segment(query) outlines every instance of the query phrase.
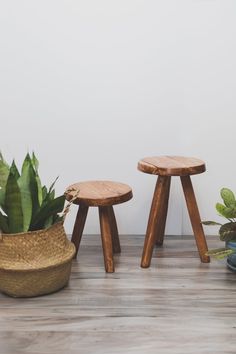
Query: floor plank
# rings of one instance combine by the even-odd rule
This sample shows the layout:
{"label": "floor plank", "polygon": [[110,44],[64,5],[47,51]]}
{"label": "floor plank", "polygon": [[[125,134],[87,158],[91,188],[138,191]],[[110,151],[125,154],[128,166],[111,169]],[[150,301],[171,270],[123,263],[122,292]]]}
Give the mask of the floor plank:
{"label": "floor plank", "polygon": [[[73,262],[71,280],[69,286],[58,293],[31,299],[16,299],[0,294],[0,354],[37,354],[41,353],[50,354],[74,353],[89,354],[118,354],[122,353],[141,354],[196,354],[219,354],[235,354],[236,338],[236,309],[235,305],[236,289],[236,274],[228,270],[223,262],[212,261],[209,265],[200,263],[193,238],[181,239],[172,236],[166,239],[164,247],[155,249],[151,267],[145,270],[139,267],[142,250],[143,236],[121,236],[122,254],[115,256],[116,273],[108,274],[104,273],[102,250],[99,236],[84,236],[77,260]],[[208,241],[210,249],[222,245],[212,236]]]}

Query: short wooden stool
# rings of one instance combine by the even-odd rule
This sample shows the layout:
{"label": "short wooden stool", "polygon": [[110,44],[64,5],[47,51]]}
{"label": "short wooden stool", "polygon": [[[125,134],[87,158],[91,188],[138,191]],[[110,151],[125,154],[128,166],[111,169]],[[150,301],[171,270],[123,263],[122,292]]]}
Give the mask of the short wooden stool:
{"label": "short wooden stool", "polygon": [[156,157],[148,157],[139,161],[138,166],[138,170],[150,174],[158,175],[156,186],[151,207],[146,234],[142,257],[141,265],[144,269],[150,266],[154,245],[162,245],[163,243],[165,228],[171,179],[172,176],[178,176],[180,177],[193,230],[201,262],[208,263],[210,260],[206,253],[208,249],[201,221],[197,204],[194,193],[193,187],[191,182],[190,175],[198,174],[202,173],[206,170],[204,161],[198,160],[200,159],[175,156],[158,156]]}
{"label": "short wooden stool", "polygon": [[118,233],[116,220],[113,208],[113,205],[123,203],[131,199],[132,197],[132,189],[126,184],[109,181],[88,181],[74,184],[68,187],[65,194],[67,200],[71,200],[78,189],[79,191],[78,197],[72,203],[79,205],[79,207],[72,235],[72,241],[76,247],[76,258],[78,251],[89,207],[98,207],[99,213],[104,260],[106,272],[114,272],[113,253],[120,253],[121,251]]}

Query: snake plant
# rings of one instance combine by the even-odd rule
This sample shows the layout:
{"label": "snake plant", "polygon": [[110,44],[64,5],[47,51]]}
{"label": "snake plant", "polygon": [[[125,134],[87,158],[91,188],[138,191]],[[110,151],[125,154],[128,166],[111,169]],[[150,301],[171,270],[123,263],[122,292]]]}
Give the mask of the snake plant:
{"label": "snake plant", "polygon": [[[219,231],[220,240],[226,242],[236,242],[236,199],[234,193],[230,189],[226,188],[222,188],[220,192],[221,197],[223,200],[224,204],[218,202],[215,207],[219,215],[223,217],[228,221],[224,224],[212,221],[205,221],[201,224],[208,225],[216,225],[220,226]],[[208,251],[207,254],[214,257],[218,259],[222,259],[236,252],[232,249],[225,247],[227,248],[221,248]]]}
{"label": "snake plant", "polygon": [[39,163],[34,153],[30,156],[29,152],[25,158],[20,173],[14,161],[14,159],[10,167],[0,152],[0,230],[4,233],[15,233],[31,231],[42,229],[49,227],[60,220],[59,212],[61,212],[64,206],[65,199],[64,195],[55,198],[55,193],[54,186],[57,179],[53,182],[49,188],[41,185],[41,181],[38,172]]}

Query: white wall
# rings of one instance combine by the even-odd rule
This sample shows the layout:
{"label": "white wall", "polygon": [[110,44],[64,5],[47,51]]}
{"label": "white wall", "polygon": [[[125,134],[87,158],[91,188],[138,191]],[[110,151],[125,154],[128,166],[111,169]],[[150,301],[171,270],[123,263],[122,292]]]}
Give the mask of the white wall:
{"label": "white wall", "polygon": [[[78,180],[95,179],[111,179],[126,182],[133,187],[134,199],[130,202],[116,207],[117,215],[121,233],[144,233],[156,177],[139,173],[135,168],[139,158],[149,155],[162,154],[180,154],[199,157],[207,162],[208,172],[193,179],[203,219],[215,218],[214,204],[218,199],[219,187],[228,186],[236,190],[235,132],[236,122],[236,51],[235,47],[236,29],[236,2],[232,0],[217,1],[211,0],[121,0],[117,1],[107,0],[55,0],[27,1],[9,0],[0,3],[0,91],[1,149],[5,156],[10,160],[14,155],[19,163],[27,151],[35,150],[41,162],[41,174],[44,182],[49,183],[57,174],[61,175],[56,188],[60,194],[67,185]],[[167,234],[191,234],[179,182],[176,178],[173,182],[170,211],[167,226]],[[92,209],[85,232],[98,233],[98,217]],[[66,224],[67,231],[71,232],[75,211],[75,207]],[[208,233],[217,231],[207,229]]]}

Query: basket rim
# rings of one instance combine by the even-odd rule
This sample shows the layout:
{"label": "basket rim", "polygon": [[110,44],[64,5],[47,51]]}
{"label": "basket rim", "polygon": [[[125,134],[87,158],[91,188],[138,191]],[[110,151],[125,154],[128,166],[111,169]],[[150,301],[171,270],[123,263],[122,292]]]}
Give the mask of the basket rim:
{"label": "basket rim", "polygon": [[1,233],[0,236],[0,243],[1,241],[1,237],[12,237],[23,236],[30,235],[34,233],[35,234],[41,233],[51,229],[52,228],[59,225],[63,226],[63,221],[59,221],[46,228],[33,231],[27,231],[16,233]]}
{"label": "basket rim", "polygon": [[44,267],[36,268],[32,268],[26,269],[16,268],[14,269],[1,267],[1,264],[0,267],[0,272],[3,271],[15,273],[19,272],[23,273],[22,272],[30,273],[28,272],[36,272],[44,270],[49,270],[57,267],[67,263],[72,260],[76,252],[76,249],[74,244],[68,240],[70,243],[71,250],[73,250],[70,255],[71,256],[67,258],[62,261],[55,264],[49,265]]}

